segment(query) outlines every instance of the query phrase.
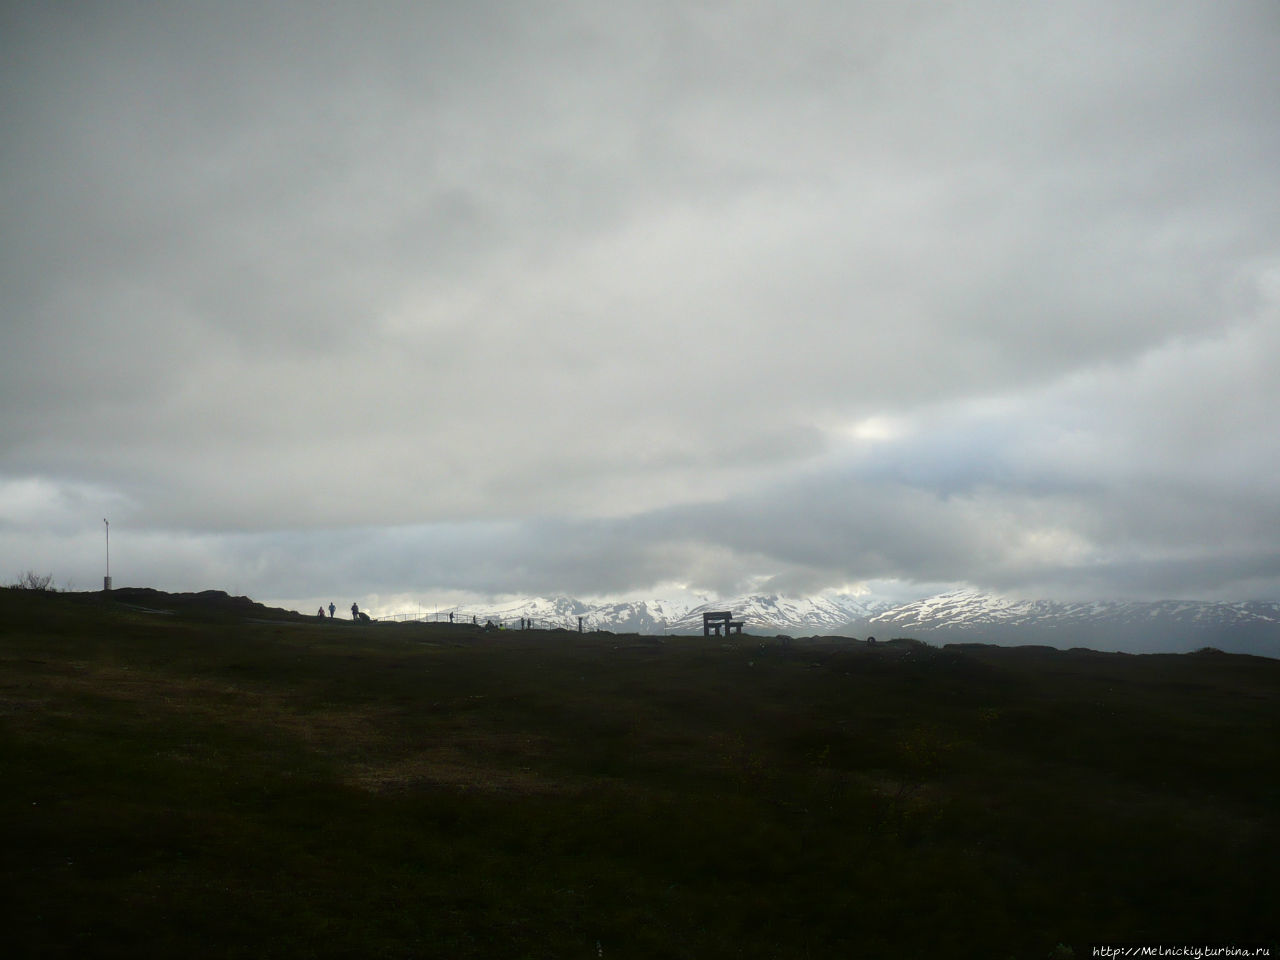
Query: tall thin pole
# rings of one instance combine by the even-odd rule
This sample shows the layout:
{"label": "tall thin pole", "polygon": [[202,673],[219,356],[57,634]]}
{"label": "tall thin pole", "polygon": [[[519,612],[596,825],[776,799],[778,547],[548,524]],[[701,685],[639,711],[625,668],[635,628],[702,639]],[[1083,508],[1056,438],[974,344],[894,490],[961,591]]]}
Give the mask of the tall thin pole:
{"label": "tall thin pole", "polygon": [[104,521],[106,540],[106,577],[105,584],[107,584],[109,590],[110,578],[109,551],[109,521],[104,517]]}

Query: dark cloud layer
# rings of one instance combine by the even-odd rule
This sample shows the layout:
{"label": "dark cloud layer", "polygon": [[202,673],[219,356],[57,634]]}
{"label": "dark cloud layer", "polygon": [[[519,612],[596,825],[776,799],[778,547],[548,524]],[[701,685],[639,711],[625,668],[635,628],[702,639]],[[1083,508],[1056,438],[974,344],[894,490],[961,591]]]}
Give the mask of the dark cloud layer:
{"label": "dark cloud layer", "polygon": [[120,579],[183,588],[228,584],[259,596],[303,599],[329,593],[734,591],[763,583],[793,593],[877,583],[965,583],[1002,591],[1111,596],[1280,596],[1275,357],[1280,339],[1280,78],[1272,63],[1280,22],[1274,3],[840,4],[226,4],[164,7],[8,4],[0,15],[0,324],[0,564],[45,568],[86,587],[98,578],[103,515],[119,530]]}

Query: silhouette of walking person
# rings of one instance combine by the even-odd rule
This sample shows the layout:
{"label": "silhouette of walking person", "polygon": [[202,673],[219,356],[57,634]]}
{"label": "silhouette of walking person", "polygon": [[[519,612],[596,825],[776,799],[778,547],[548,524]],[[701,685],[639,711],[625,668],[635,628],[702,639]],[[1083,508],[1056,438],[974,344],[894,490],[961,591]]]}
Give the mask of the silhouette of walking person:
{"label": "silhouette of walking person", "polygon": [[329,617],[333,618],[336,609],[335,605],[332,601],[328,607],[329,613]]}
{"label": "silhouette of walking person", "polygon": [[351,607],[352,619],[356,621],[359,617],[359,611],[357,602],[356,604],[354,601]]}

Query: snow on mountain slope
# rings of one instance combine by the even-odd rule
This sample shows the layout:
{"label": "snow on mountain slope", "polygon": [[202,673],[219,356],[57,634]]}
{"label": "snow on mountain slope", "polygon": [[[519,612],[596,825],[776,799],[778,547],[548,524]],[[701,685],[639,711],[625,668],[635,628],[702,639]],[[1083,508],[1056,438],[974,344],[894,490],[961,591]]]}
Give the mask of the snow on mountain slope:
{"label": "snow on mountain slope", "polygon": [[753,595],[699,605],[691,610],[683,617],[669,624],[668,631],[675,633],[701,633],[703,628],[702,614],[706,612],[731,611],[735,619],[743,621],[747,632],[764,632],[797,631],[811,633],[821,633],[845,627],[859,615],[836,600],[820,596],[800,599],[783,597],[776,595]]}
{"label": "snow on mountain slope", "polygon": [[584,629],[657,634],[668,632],[669,624],[684,616],[688,609],[686,604],[661,600],[636,600],[591,604],[563,597],[516,599],[500,605],[486,606],[479,613],[468,611],[462,617],[469,621],[473,615],[479,622],[492,621],[497,624],[512,625],[523,619],[531,620],[536,628],[554,628],[577,629],[580,616]]}
{"label": "snow on mountain slope", "polygon": [[622,632],[652,634],[669,632],[671,623],[679,621],[687,613],[687,605],[663,600],[644,600],[640,601],[626,601],[600,605],[591,608],[586,620],[590,628]]}
{"label": "snow on mountain slope", "polygon": [[662,599],[634,600],[590,604],[567,597],[516,599],[500,605],[488,606],[478,613],[467,611],[463,617],[468,620],[474,615],[481,622],[492,619],[495,623],[512,624],[523,618],[532,620],[537,627],[577,628],[578,617],[582,617],[584,628],[653,634],[672,633],[702,633],[702,612],[726,610],[744,622],[747,633],[799,632],[806,634],[839,632],[855,621],[865,621],[872,613],[886,608],[885,604],[847,596],[788,598],[775,595],[753,595],[704,603],[692,608],[687,604]]}
{"label": "snow on mountain slope", "polygon": [[1119,601],[1068,602],[1045,600],[1022,600],[962,591],[930,597],[877,613],[870,618],[870,624],[907,628],[948,629],[998,625],[1006,626],[1066,627],[1109,624],[1136,626],[1155,622],[1213,627],[1280,625],[1280,603],[1268,602],[1227,603],[1182,601],[1131,602]]}
{"label": "snow on mountain slope", "polygon": [[1167,600],[1150,602],[1107,601],[1075,602],[1012,599],[968,592],[954,592],[904,604],[869,618],[868,630],[942,643],[964,640],[1006,644],[1038,643],[1061,647],[1075,646],[1130,652],[1182,652],[1209,646],[1233,652],[1280,657],[1280,602],[1208,602]]}
{"label": "snow on mountain slope", "polygon": [[514,628],[522,618],[533,621],[535,627],[577,630],[580,617],[584,629],[647,634],[701,634],[703,612],[729,610],[749,634],[768,636],[776,634],[911,637],[935,642],[976,641],[1006,644],[1033,643],[1133,651],[1186,650],[1207,646],[1280,657],[1280,603],[1275,602],[1103,601],[1074,602],[1017,599],[957,590],[894,606],[871,598],[836,594],[797,598],[775,595],[748,595],[696,605],[656,599],[641,599],[592,604],[566,597],[516,599],[478,611],[457,611],[462,620],[492,621]]}

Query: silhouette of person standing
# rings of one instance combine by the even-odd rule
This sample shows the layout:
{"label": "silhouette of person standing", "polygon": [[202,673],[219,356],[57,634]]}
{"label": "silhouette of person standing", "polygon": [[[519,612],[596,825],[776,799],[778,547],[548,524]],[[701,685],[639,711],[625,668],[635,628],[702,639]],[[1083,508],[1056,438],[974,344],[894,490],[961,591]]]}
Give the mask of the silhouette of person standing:
{"label": "silhouette of person standing", "polygon": [[357,621],[359,613],[358,604],[354,602],[351,607],[352,619]]}
{"label": "silhouette of person standing", "polygon": [[333,618],[336,609],[335,605],[332,601],[328,606],[329,614],[330,618]]}

